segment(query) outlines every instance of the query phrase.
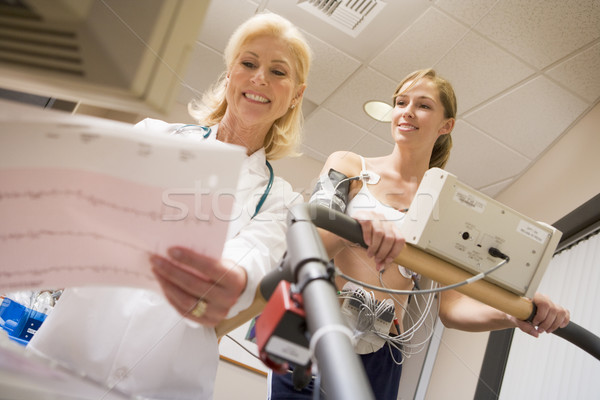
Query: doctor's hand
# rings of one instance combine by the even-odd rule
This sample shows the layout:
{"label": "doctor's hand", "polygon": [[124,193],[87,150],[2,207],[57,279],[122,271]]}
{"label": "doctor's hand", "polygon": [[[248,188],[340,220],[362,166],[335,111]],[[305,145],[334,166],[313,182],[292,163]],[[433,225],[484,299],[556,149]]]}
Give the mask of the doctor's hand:
{"label": "doctor's hand", "polygon": [[205,256],[183,247],[173,247],[168,250],[169,259],[153,254],[150,258],[152,269],[162,289],[165,296],[174,308],[184,317],[208,326],[214,326],[224,319],[243,291],[247,282],[246,270],[226,260],[219,260]]}
{"label": "doctor's hand", "polygon": [[565,308],[552,302],[548,296],[540,293],[536,293],[533,298],[533,302],[536,306],[536,314],[531,322],[522,321],[512,317],[517,327],[524,332],[536,337],[545,332],[551,333],[557,329],[566,327],[570,320],[570,312]]}
{"label": "doctor's hand", "polygon": [[394,221],[387,220],[380,214],[373,212],[364,212],[355,213],[354,217],[361,225],[364,241],[367,246],[367,255],[374,258],[377,271],[381,270],[385,265],[391,263],[405,246],[405,239],[400,233]]}

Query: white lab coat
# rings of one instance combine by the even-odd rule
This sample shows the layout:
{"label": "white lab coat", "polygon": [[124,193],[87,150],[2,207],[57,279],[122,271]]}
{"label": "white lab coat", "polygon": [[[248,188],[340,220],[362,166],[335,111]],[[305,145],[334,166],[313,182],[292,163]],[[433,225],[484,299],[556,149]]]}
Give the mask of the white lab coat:
{"label": "white lab coat", "polygon": [[[84,287],[67,289],[27,347],[85,374],[92,379],[129,394],[150,399],[212,399],[214,382],[218,364],[218,344],[214,329],[205,327],[184,318],[171,307],[161,293],[131,288]],[[264,150],[260,149],[244,161],[239,181],[238,190],[223,256],[240,264],[247,271],[248,283],[244,292],[228,316],[233,316],[251,304],[257,286],[264,274],[277,266],[285,251],[286,220],[289,207],[302,201],[301,195],[293,192],[291,186],[281,178],[275,177],[271,190],[257,216],[252,218],[257,204],[266,187],[269,177]],[[135,126],[144,128],[172,130],[173,126],[157,120],[146,119]],[[214,126],[209,140],[214,140],[218,126]]]}

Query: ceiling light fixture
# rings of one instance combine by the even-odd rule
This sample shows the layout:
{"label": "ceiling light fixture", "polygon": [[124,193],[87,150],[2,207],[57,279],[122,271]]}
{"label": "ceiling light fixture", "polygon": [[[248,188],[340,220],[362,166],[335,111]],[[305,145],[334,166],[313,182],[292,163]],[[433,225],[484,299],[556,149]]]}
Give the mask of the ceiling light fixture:
{"label": "ceiling light fixture", "polygon": [[362,106],[367,115],[376,120],[382,122],[391,122],[391,112],[393,108],[390,104],[380,101],[372,100],[367,102]]}

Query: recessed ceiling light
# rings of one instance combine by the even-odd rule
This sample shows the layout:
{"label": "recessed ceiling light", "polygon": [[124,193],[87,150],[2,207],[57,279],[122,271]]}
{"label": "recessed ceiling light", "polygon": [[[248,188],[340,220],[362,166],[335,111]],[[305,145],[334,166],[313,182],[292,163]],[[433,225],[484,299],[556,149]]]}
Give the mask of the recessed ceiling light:
{"label": "recessed ceiling light", "polygon": [[391,122],[391,112],[393,108],[390,104],[380,101],[371,100],[365,103],[363,107],[365,112],[372,118],[378,121],[383,122]]}

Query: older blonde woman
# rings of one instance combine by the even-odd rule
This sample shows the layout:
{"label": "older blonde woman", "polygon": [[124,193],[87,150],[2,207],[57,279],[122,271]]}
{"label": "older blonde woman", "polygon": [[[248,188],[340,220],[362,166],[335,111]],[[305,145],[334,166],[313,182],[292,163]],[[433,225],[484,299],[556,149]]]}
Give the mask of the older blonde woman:
{"label": "older blonde woman", "polygon": [[[213,259],[183,247],[170,248],[168,257],[151,255],[153,270],[163,290],[163,294],[128,288],[87,288],[67,289],[51,314],[30,343],[31,348],[83,372],[92,379],[131,395],[154,399],[211,399],[218,360],[218,345],[213,326],[228,315],[232,316],[250,304],[257,284],[263,275],[279,262],[285,249],[287,207],[302,200],[284,180],[274,176],[268,160],[293,154],[300,137],[302,117],[301,106],[311,59],[311,51],[302,35],[288,20],[270,13],[255,15],[239,27],[231,37],[225,52],[226,71],[210,92],[190,108],[199,125],[191,128],[191,133],[203,140],[217,140],[245,147],[247,155],[237,191],[235,209],[239,217],[231,221],[226,244],[221,259]],[[190,132],[190,127],[148,119],[139,123],[138,127],[162,128],[167,132]],[[199,237],[199,241],[211,240]]]}

